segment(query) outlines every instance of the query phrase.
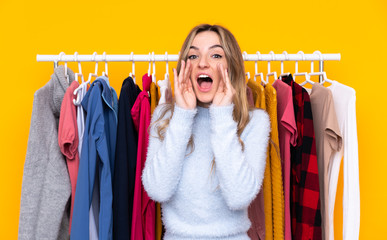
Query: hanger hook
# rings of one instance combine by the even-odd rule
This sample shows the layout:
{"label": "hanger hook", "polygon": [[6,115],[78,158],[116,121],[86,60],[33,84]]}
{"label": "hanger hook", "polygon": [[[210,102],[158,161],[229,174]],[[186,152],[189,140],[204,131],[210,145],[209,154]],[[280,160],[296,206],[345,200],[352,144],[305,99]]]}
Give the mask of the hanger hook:
{"label": "hanger hook", "polygon": [[[296,60],[295,65],[295,73],[298,73],[298,60]],[[302,56],[302,60],[305,60],[305,56],[303,52],[302,51],[298,51],[300,52],[297,52],[297,54],[301,54]]]}
{"label": "hanger hook", "polygon": [[166,50],[165,54],[166,68],[166,74],[169,74],[169,67],[168,58],[168,54]]}
{"label": "hanger hook", "polygon": [[244,60],[247,61],[247,52],[245,50],[243,53]]}
{"label": "hanger hook", "polygon": [[275,56],[274,52],[272,51],[269,52],[269,53],[271,56],[271,60],[274,61],[276,59]]}
{"label": "hanger hook", "polygon": [[131,53],[132,67],[132,73],[134,77],[135,75],[135,68],[134,55],[132,51]]}
{"label": "hanger hook", "polygon": [[92,61],[96,62],[95,69],[95,74],[98,75],[98,61],[96,61],[96,58],[97,52],[95,52],[94,51],[93,55],[92,59],[93,57]]}
{"label": "hanger hook", "polygon": [[[260,61],[261,61],[261,57],[262,59],[261,54],[259,51],[256,52],[257,56],[257,60]],[[258,74],[258,64],[256,61],[256,74]]]}
{"label": "hanger hook", "polygon": [[148,63],[149,61],[148,70],[148,76],[150,76],[151,62],[151,54],[149,51],[148,58]]}
{"label": "hanger hook", "polygon": [[[64,62],[65,68],[65,75],[68,79],[67,68],[67,61]],[[63,55],[67,55],[63,52],[62,51],[59,55],[59,61],[63,61],[62,60]]]}
{"label": "hanger hook", "polygon": [[74,55],[74,59],[77,63],[78,61],[78,64],[79,74],[82,75],[82,70],[80,61],[78,59],[78,52],[75,52]]}
{"label": "hanger hook", "polygon": [[152,78],[152,82],[156,83],[155,77],[156,71],[155,59],[155,55],[153,51],[152,54],[152,59],[153,65]]}
{"label": "hanger hook", "polygon": [[154,52],[152,52],[152,56],[153,68],[153,73],[155,74],[156,73],[155,62],[155,56]]}
{"label": "hanger hook", "polygon": [[[247,53],[245,50],[242,54],[245,62],[246,60],[247,62]],[[249,80],[250,78],[250,74],[251,73],[247,72],[245,73],[248,78]]]}
{"label": "hanger hook", "polygon": [[108,77],[108,66],[106,58],[106,52],[103,52],[103,59],[102,59],[105,63],[105,71],[103,73],[104,76],[107,77]]}
{"label": "hanger hook", "polygon": [[[288,60],[289,59],[288,54],[285,50],[283,53],[284,56],[285,54],[285,60]],[[284,70],[283,61],[281,61],[281,74],[283,74]]]}

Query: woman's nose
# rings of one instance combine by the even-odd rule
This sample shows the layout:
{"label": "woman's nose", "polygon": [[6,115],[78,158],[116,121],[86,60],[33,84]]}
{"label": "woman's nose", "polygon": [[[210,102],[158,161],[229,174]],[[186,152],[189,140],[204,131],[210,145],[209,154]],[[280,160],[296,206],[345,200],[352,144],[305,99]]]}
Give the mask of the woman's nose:
{"label": "woman's nose", "polygon": [[201,57],[199,60],[199,68],[205,68],[209,66],[208,59],[205,57]]}

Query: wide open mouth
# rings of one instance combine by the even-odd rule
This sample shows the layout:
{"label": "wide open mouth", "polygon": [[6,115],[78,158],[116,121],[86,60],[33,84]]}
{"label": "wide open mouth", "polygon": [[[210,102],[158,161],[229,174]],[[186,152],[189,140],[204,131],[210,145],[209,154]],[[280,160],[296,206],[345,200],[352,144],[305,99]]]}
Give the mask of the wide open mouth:
{"label": "wide open mouth", "polygon": [[207,89],[211,88],[213,82],[212,78],[207,75],[200,75],[197,80],[198,86],[202,89]]}

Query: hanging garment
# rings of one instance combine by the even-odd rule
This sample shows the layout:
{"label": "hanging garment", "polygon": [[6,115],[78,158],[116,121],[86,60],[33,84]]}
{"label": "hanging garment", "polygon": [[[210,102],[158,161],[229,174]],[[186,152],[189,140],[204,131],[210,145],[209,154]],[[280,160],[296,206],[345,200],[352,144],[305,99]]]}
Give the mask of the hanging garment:
{"label": "hanging garment", "polygon": [[21,198],[19,226],[18,239],[67,239],[69,234],[69,218],[68,214],[69,200],[71,192],[71,186],[65,159],[61,152],[58,142],[58,126],[62,100],[67,88],[74,80],[74,73],[68,67],[67,72],[69,76],[69,84],[66,79],[64,66],[58,66],[54,71],[49,82],[44,86],[35,92],[34,97],[29,136],[23,176]]}
{"label": "hanging garment", "polygon": [[296,146],[297,142],[297,127],[294,114],[294,108],[293,103],[292,90],[290,86],[283,82],[279,80],[275,80],[273,86],[277,92],[277,105],[278,121],[279,143],[282,168],[282,172],[284,188],[284,221],[285,225],[284,232],[284,236],[285,240],[289,240],[292,238],[291,229],[290,200],[290,179],[291,157],[291,153],[290,146]]}
{"label": "hanging garment", "polygon": [[89,239],[89,211],[92,200],[92,190],[94,186],[95,178],[99,179],[100,187],[99,233],[98,235],[100,239],[112,239],[112,178],[114,166],[117,123],[117,96],[114,89],[110,88],[105,77],[98,77],[92,84],[89,90],[82,101],[82,105],[86,112],[86,117],[85,136],[83,140],[82,152],[79,169],[75,198],[72,228],[71,231],[71,239]]}
{"label": "hanging garment", "polygon": [[[232,116],[234,105],[205,108],[198,106],[190,111],[179,107],[175,104],[173,115],[168,110],[163,119],[171,118],[162,142],[157,136],[157,130],[154,124],[150,130],[151,137],[148,151],[148,155],[142,177],[145,189],[153,199],[162,202],[163,219],[166,229],[165,239],[249,239],[247,234],[250,224],[247,213],[248,206],[259,191],[264,175],[266,152],[269,137],[270,127],[269,116],[262,110],[257,109],[250,112],[251,119],[240,136],[245,145],[243,152],[236,133],[237,125]],[[155,111],[152,120],[153,122],[160,117],[164,106],[160,105]],[[193,135],[194,151],[187,145],[191,136]],[[215,166],[211,171],[212,161],[215,157]]]}
{"label": "hanging garment", "polygon": [[143,187],[141,180],[141,176],[144,166],[146,158],[149,139],[148,128],[150,123],[151,115],[150,99],[148,93],[150,89],[151,77],[146,74],[143,77],[143,91],[138,96],[131,110],[134,126],[138,133],[138,141],[137,160],[136,171],[133,206],[132,226],[131,239],[134,240],[142,240],[155,239],[155,202],[149,198]]}
{"label": "hanging garment", "polygon": [[297,145],[291,147],[291,199],[291,213],[292,239],[312,239],[317,240],[322,238],[320,200],[319,181],[318,168],[312,110],[309,96],[305,89],[295,82],[291,74],[283,77],[283,81],[289,85],[292,89],[294,111],[294,115],[296,120],[298,136],[297,137]]}
{"label": "hanging garment", "polygon": [[151,112],[152,114],[157,105],[159,100],[158,92],[158,88],[156,84],[153,82],[151,82],[150,85],[150,102],[151,108]]}
{"label": "hanging garment", "polygon": [[333,218],[333,215],[329,216],[328,208],[329,178],[329,173],[332,163],[332,158],[336,152],[340,151],[342,146],[342,139],[336,115],[332,94],[330,90],[319,84],[315,83],[311,89],[306,89],[310,94],[311,108],[312,106],[313,122],[315,135],[319,175],[320,197],[321,206],[322,226],[323,231],[322,234],[322,239],[328,239],[329,233],[329,218]]}
{"label": "hanging garment", "polygon": [[[162,238],[162,225],[161,208],[160,203],[156,202],[156,227],[155,232],[156,236],[156,240],[161,240]],[[159,101],[158,87],[157,86],[153,81],[150,86],[151,112],[152,115],[154,110],[155,109]]]}
{"label": "hanging garment", "polygon": [[129,240],[131,235],[131,230],[133,206],[133,202],[137,155],[137,141],[138,137],[132,119],[131,110],[135,102],[137,97],[141,91],[130,76],[123,81],[120,96],[118,103],[118,118],[117,135],[116,154],[113,187],[113,236],[114,240]]}
{"label": "hanging garment", "polygon": [[79,141],[77,125],[76,112],[76,107],[72,101],[77,98],[73,93],[75,89],[79,86],[79,82],[73,81],[67,89],[65,94],[61,105],[61,109],[59,121],[58,136],[58,143],[62,153],[66,158],[67,167],[70,179],[71,187],[71,205],[69,227],[69,233],[71,233],[71,227],[73,211],[75,194],[77,179],[79,164],[79,160],[78,149]]}
{"label": "hanging garment", "polygon": [[[273,233],[273,240],[284,240],[284,230],[283,232],[284,224],[284,199],[283,184],[282,171],[281,160],[280,156],[278,131],[277,114],[277,93],[274,87],[270,84],[265,84],[265,91],[266,109],[270,117],[271,127],[270,139],[272,140],[268,147],[268,153],[270,161],[271,180],[272,200],[272,213],[273,225],[272,229]],[[266,227],[266,233],[268,230]]]}
{"label": "hanging garment", "polygon": [[[266,164],[263,182],[263,186],[257,196],[250,205],[248,209],[249,218],[252,224],[248,232],[249,237],[254,240],[262,240],[266,239],[268,240],[273,238],[272,233],[272,224],[271,201],[271,186],[270,165],[270,161],[268,161],[268,154],[266,160]],[[249,88],[251,88],[254,97],[255,108],[266,109],[265,100],[264,87],[253,80],[249,79],[247,84]]]}
{"label": "hanging garment", "polygon": [[254,98],[251,88],[250,89],[247,85],[246,88],[246,94],[248,103],[250,107],[254,107],[255,106],[254,102]]}
{"label": "hanging garment", "polygon": [[[355,90],[336,81],[333,81],[332,85],[328,87],[332,92],[338,122],[343,140],[343,147],[340,152],[336,153],[332,161],[332,168],[328,183],[323,183],[329,185],[329,200],[328,207],[330,216],[333,216],[339,171],[342,157],[344,156],[343,172],[344,176],[343,209],[343,240],[359,239],[360,217],[360,200],[358,150],[357,128],[356,115],[356,94]],[[333,218],[330,218],[329,239],[334,239]]]}
{"label": "hanging garment", "polygon": [[172,101],[172,93],[170,80],[167,78],[163,80],[159,80],[157,83],[160,89],[160,96],[159,103],[157,104],[171,103]]}

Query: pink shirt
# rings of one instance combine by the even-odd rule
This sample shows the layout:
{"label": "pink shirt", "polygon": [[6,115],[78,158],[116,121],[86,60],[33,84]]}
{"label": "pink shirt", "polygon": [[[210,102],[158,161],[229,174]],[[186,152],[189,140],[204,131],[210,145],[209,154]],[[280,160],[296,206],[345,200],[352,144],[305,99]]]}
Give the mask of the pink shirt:
{"label": "pink shirt", "polygon": [[285,240],[291,240],[291,227],[290,204],[290,168],[291,164],[290,153],[290,144],[296,147],[297,141],[297,129],[294,112],[292,92],[291,87],[285,83],[280,80],[276,80],[273,85],[277,92],[277,105],[278,123],[279,143],[282,166],[284,187],[284,196],[285,218]]}
{"label": "pink shirt", "polygon": [[71,233],[71,227],[73,211],[75,195],[79,163],[78,145],[79,141],[77,124],[76,107],[72,101],[77,97],[73,94],[74,90],[80,85],[77,81],[73,81],[67,89],[61,104],[61,109],[59,121],[58,134],[58,143],[62,153],[66,158],[67,165],[71,184],[71,207],[70,218],[69,233]]}
{"label": "pink shirt", "polygon": [[149,198],[142,184],[141,177],[142,172],[146,159],[147,151],[149,140],[148,128],[150,124],[151,116],[150,100],[148,94],[150,82],[146,73],[143,77],[143,91],[138,96],[131,110],[131,113],[134,125],[138,133],[138,144],[135,183],[133,205],[131,240],[155,239],[155,202]]}

